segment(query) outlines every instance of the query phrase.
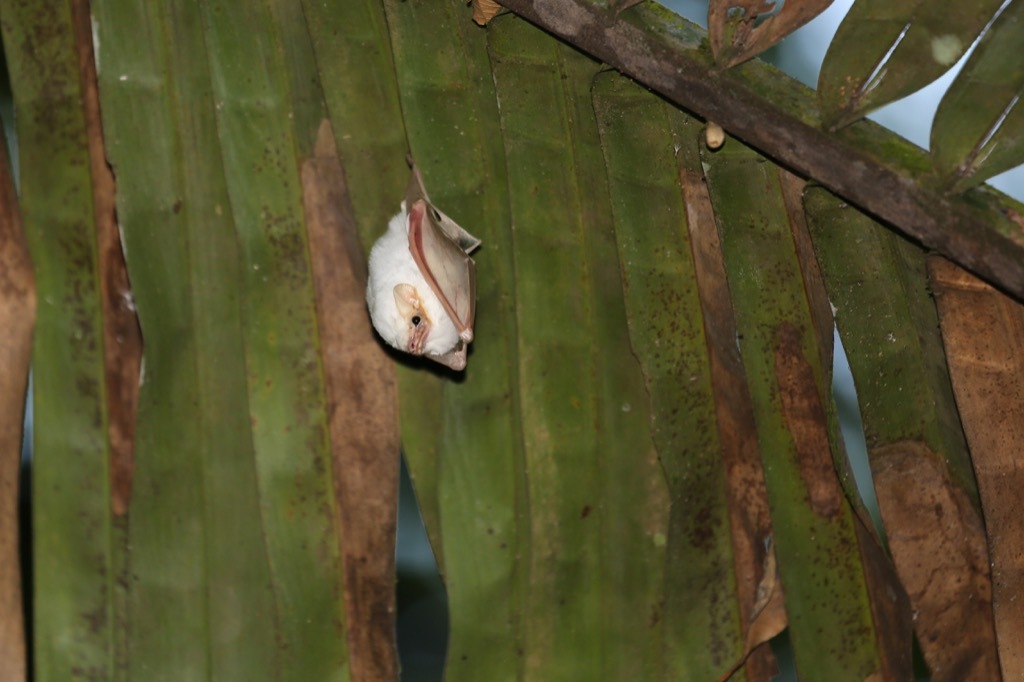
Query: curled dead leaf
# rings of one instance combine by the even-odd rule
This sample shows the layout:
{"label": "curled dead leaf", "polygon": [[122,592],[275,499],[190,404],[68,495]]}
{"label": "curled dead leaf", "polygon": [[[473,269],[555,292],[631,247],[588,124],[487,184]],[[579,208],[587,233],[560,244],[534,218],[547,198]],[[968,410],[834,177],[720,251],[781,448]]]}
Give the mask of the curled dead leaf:
{"label": "curled dead leaf", "polygon": [[472,0],[472,7],[473,13],[472,17],[474,22],[481,26],[485,26],[490,20],[502,10],[502,6],[493,0]]}
{"label": "curled dead leaf", "polygon": [[757,598],[745,639],[744,651],[737,661],[719,678],[717,682],[725,682],[734,675],[750,656],[753,651],[782,632],[788,624],[783,595],[778,573],[774,548],[770,547],[765,557],[763,577],[757,589]]}
{"label": "curled dead leaf", "polygon": [[832,0],[788,0],[784,3],[770,0],[710,0],[708,12],[709,39],[716,62],[723,68],[729,68],[759,54],[814,18],[832,4]]}

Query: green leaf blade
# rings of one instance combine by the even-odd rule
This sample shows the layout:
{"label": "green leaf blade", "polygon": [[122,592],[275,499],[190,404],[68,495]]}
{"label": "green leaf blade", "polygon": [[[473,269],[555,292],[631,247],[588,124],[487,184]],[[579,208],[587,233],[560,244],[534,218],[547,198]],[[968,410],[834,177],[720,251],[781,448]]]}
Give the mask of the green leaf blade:
{"label": "green leaf blade", "polygon": [[326,416],[325,389],[307,243],[297,154],[311,136],[292,127],[285,58],[268,11],[261,5],[217,1],[203,6],[203,26],[210,61],[219,135],[241,259],[240,290],[247,383],[261,517],[278,614],[277,645],[282,657],[281,679],[348,679],[342,580]]}
{"label": "green leaf blade", "polygon": [[939,3],[922,0],[860,0],[853,5],[837,31],[823,62],[818,83],[818,100],[826,126],[832,128],[844,126],[864,116],[871,111],[916,91],[941,76],[959,60],[1002,4],[1002,0],[982,0],[972,3]]}
{"label": "green leaf blade", "polygon": [[[473,255],[477,271],[477,318],[467,368],[453,381],[431,363],[400,369],[400,395],[403,447],[427,529],[447,586],[450,628],[446,673],[447,680],[517,680],[522,664],[519,639],[522,559],[518,545],[527,518],[522,483],[522,445],[518,422],[518,396],[511,237],[504,155],[492,77],[487,62],[486,33],[470,23],[468,13],[453,3],[385,3],[393,44],[398,85],[411,149],[432,200],[483,243]],[[393,211],[397,211],[400,192],[393,197]]]}
{"label": "green leaf blade", "polygon": [[[93,4],[95,29],[99,38],[103,105],[109,159],[118,176],[118,212],[144,337],[148,377],[143,385],[136,439],[135,497],[130,511],[128,563],[136,580],[127,591],[129,670],[152,679],[200,678],[208,672],[217,678],[251,678],[279,668],[273,633],[276,615],[261,528],[252,441],[249,426],[238,287],[238,255],[213,112],[207,105],[213,99],[198,6],[174,2],[162,7],[107,1]],[[153,621],[178,623],[170,632],[151,626]],[[240,622],[236,614],[241,600],[251,617]]]}
{"label": "green leaf blade", "polygon": [[[976,558],[986,553],[978,487],[953,394],[932,292],[928,285],[924,250],[899,236],[821,188],[809,188],[804,197],[808,226],[857,390],[873,481],[893,563],[917,616],[914,623],[924,658],[934,670],[970,671],[969,676],[981,679],[997,676],[997,655],[986,566]],[[953,575],[975,575],[970,579],[934,581],[937,572]],[[957,628],[941,627],[942,622],[957,622]]]}
{"label": "green leaf blade", "polygon": [[586,56],[563,46],[559,53],[566,89],[567,109],[574,132],[572,143],[577,181],[580,191],[579,220],[583,228],[579,234],[582,250],[577,249],[584,264],[584,296],[589,297],[590,323],[586,335],[593,339],[589,360],[595,393],[591,401],[597,446],[595,488],[603,503],[589,512],[600,525],[603,636],[609,644],[602,648],[605,677],[616,679],[656,679],[662,668],[664,656],[660,643],[664,625],[653,616],[662,609],[665,592],[665,545],[661,541],[668,533],[670,499],[663,468],[652,441],[650,403],[641,366],[632,351],[623,279],[619,259],[605,157],[592,92],[604,68]]}
{"label": "green leaf blade", "polygon": [[[524,675],[560,679],[567,676],[600,677],[601,609],[597,552],[600,527],[590,513],[600,501],[593,470],[597,450],[587,398],[593,391],[593,378],[582,359],[589,357],[591,341],[586,333],[591,315],[582,292],[584,283],[579,237],[580,190],[573,170],[576,164],[571,145],[573,134],[557,42],[516,17],[496,18],[488,27],[488,45],[500,108],[507,160],[516,300],[516,321],[519,389],[529,520],[524,532],[527,583],[522,616]],[[558,617],[552,617],[551,608],[558,608]]]}
{"label": "green leaf blade", "polygon": [[880,670],[881,661],[852,511],[841,489],[828,448],[825,376],[804,286],[776,168],[750,150],[730,139],[722,149],[704,154],[709,189],[717,217],[745,371],[750,387],[771,512],[773,537],[798,673],[826,679],[845,677],[864,679]]}
{"label": "green leaf blade", "polygon": [[931,133],[931,146],[933,162],[944,186],[952,192],[961,192],[1024,162],[1024,103],[1020,100],[1024,92],[1024,60],[1020,56],[1020,48],[1024,43],[1024,1],[1014,0],[1008,4],[982,38],[943,98],[936,113]]}
{"label": "green leaf blade", "polygon": [[594,92],[608,172],[632,347],[641,367],[650,399],[653,444],[666,473],[671,506],[665,541],[665,604],[661,612],[665,658],[663,675],[668,679],[715,679],[740,657],[742,648],[725,477],[701,311],[671,128],[682,124],[681,115],[643,88],[611,72],[597,78]]}
{"label": "green leaf blade", "polygon": [[79,76],[79,63],[70,4],[57,2],[9,2],[1,7],[3,38],[15,104],[20,176],[20,202],[39,300],[33,350],[33,454],[32,499],[33,585],[33,644],[34,678],[42,682],[114,677],[116,665],[115,620],[115,531],[111,505],[103,333],[90,161]]}

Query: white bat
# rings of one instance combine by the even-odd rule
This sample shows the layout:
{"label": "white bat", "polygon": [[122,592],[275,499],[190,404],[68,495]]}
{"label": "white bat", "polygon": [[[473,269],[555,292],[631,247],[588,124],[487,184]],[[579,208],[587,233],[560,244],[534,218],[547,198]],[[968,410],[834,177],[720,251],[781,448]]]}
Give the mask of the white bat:
{"label": "white bat", "polygon": [[421,355],[455,370],[465,369],[467,346],[473,339],[475,307],[475,263],[468,255],[481,243],[432,204],[424,188],[421,175],[413,162],[411,179],[399,213],[390,220],[387,230],[374,245],[369,255],[367,301],[373,325],[385,342],[397,349],[416,355]]}

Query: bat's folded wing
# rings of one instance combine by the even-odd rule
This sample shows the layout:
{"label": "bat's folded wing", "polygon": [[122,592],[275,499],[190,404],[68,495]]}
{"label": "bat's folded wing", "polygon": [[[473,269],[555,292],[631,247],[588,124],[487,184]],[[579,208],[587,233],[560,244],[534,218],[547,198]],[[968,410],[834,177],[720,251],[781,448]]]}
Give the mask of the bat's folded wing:
{"label": "bat's folded wing", "polygon": [[420,198],[409,205],[409,247],[415,261],[428,284],[452,320],[463,342],[468,344],[473,338],[476,294],[475,289],[475,265],[467,252],[479,245],[479,241],[434,208],[426,198]]}

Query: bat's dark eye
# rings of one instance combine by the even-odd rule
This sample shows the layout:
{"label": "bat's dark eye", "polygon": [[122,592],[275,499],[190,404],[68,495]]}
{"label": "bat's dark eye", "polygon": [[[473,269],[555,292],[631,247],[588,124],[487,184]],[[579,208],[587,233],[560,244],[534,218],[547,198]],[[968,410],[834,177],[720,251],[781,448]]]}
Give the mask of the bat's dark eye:
{"label": "bat's dark eye", "polygon": [[413,325],[417,327],[420,325],[421,321],[421,317],[417,315],[418,316],[413,316],[411,320]]}
{"label": "bat's dark eye", "polygon": [[441,216],[437,209],[431,206],[430,208],[431,214],[433,218],[436,222],[440,222],[441,220]]}

